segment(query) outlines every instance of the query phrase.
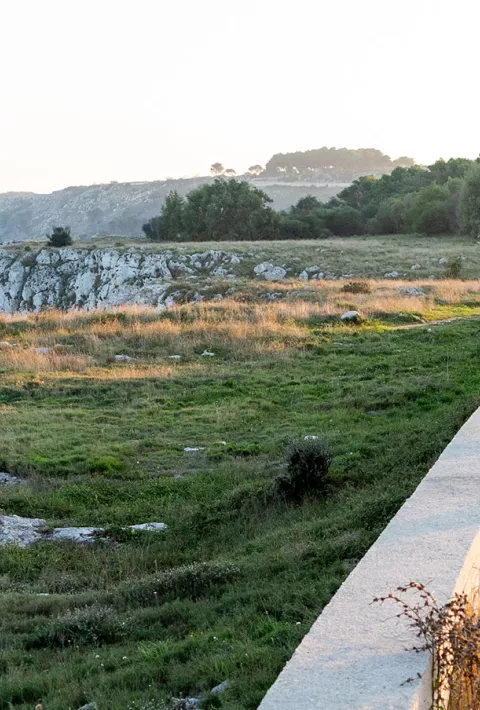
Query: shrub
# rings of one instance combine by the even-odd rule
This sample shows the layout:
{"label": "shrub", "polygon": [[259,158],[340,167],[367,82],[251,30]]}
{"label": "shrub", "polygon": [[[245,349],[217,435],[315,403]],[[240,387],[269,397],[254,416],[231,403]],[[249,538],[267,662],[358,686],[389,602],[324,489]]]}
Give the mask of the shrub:
{"label": "shrub", "polygon": [[367,281],[354,281],[346,283],[342,288],[342,291],[348,293],[352,293],[356,294],[361,293],[371,293],[371,289]]}
{"label": "shrub", "polygon": [[448,261],[444,266],[444,277],[450,279],[459,279],[461,274],[462,266],[462,261],[461,257],[457,256],[450,259]]}
{"label": "shrub", "polygon": [[128,630],[126,622],[121,619],[113,607],[96,604],[90,606],[74,608],[53,619],[48,627],[40,631],[30,646],[39,648],[46,647],[66,647],[80,645],[97,645],[105,643],[115,643],[125,636]]}
{"label": "shrub", "polygon": [[57,248],[68,246],[72,244],[73,240],[71,236],[71,231],[69,227],[54,227],[51,234],[46,235],[49,242],[49,246]]}
{"label": "shrub", "polygon": [[120,602],[149,604],[184,598],[199,599],[206,594],[235,580],[240,574],[240,568],[233,563],[210,562],[197,562],[165,570],[157,575],[132,583],[125,583],[119,586],[113,596],[113,600]]}
{"label": "shrub", "polygon": [[287,472],[276,478],[276,490],[279,495],[289,500],[299,500],[309,494],[315,493],[323,489],[325,485],[325,480],[331,461],[331,456],[324,442],[319,439],[306,439],[308,440],[293,441],[288,444],[286,451]]}

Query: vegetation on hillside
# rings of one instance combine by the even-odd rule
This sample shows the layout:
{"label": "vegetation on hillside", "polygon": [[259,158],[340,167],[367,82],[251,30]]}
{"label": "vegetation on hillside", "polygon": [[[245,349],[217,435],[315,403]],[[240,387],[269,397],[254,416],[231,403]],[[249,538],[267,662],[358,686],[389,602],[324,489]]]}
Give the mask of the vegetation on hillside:
{"label": "vegetation on hillside", "polygon": [[276,213],[269,207],[270,198],[262,191],[246,182],[222,177],[216,178],[213,185],[204,185],[188,193],[184,200],[174,191],[168,196],[160,216],[152,219],[143,228],[146,236],[155,241],[191,240],[196,241],[229,239],[233,240],[292,239],[324,238],[330,236],[370,235],[415,233],[429,235],[464,234],[477,238],[480,233],[480,162],[463,159],[452,159],[447,162],[439,161],[427,168],[417,166],[397,167],[389,174],[385,174],[378,178],[372,175],[360,177],[336,196],[324,204],[311,194],[302,198],[287,211]]}
{"label": "vegetation on hillside", "polygon": [[73,239],[71,235],[71,231],[69,227],[54,227],[51,234],[46,234],[48,241],[48,245],[52,247],[59,248],[72,245],[73,243]]}
{"label": "vegetation on hillside", "polygon": [[[106,525],[106,539],[87,547],[43,541],[28,549],[0,548],[0,709],[30,710],[41,697],[47,710],[75,709],[90,701],[111,710],[150,710],[171,707],[170,697],[204,697],[204,707],[254,710],[310,625],[473,408],[480,388],[477,322],[390,331],[388,324],[397,321],[445,316],[480,312],[478,282],[419,282],[428,295],[413,298],[395,290],[399,283],[373,282],[359,292],[344,292],[344,282],[315,283],[301,296],[296,284],[265,284],[264,289],[291,289],[291,298],[269,303],[252,302],[252,294],[238,292],[238,299],[179,307],[163,312],[133,309],[112,313],[45,313],[0,319],[0,339],[11,344],[1,351],[2,468],[25,478],[25,484],[0,489],[0,512],[47,519],[48,525]],[[358,308],[368,316],[362,326],[341,326],[337,314],[347,307]],[[163,533],[125,533],[122,526],[156,520],[169,525]],[[208,691],[226,679],[231,685],[213,701]],[[135,359],[116,363],[119,352]]]}

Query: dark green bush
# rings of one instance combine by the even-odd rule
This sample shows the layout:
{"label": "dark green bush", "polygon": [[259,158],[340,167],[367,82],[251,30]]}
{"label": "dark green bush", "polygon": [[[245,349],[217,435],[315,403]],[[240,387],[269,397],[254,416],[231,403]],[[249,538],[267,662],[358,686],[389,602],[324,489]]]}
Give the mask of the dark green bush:
{"label": "dark green bush", "polygon": [[457,257],[450,258],[444,266],[444,277],[448,279],[459,279],[461,275],[462,267],[462,261],[461,257],[457,256]]}
{"label": "dark green bush", "polygon": [[50,246],[52,247],[59,248],[71,245],[73,242],[71,235],[71,231],[69,227],[54,227],[51,234],[46,235]]}
{"label": "dark green bush", "polygon": [[323,489],[331,461],[331,456],[324,441],[320,439],[304,439],[297,441],[293,441],[288,444],[286,454],[287,471],[276,478],[275,485],[277,494],[288,500],[300,500],[308,494],[317,493]]}

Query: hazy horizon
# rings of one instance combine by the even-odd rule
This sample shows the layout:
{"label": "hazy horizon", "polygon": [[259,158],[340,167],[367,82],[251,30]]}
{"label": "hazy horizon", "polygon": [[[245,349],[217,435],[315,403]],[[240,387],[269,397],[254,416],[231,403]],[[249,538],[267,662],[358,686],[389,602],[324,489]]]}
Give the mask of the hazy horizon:
{"label": "hazy horizon", "polygon": [[4,34],[0,48],[3,71],[3,110],[0,114],[0,191],[31,191],[44,193],[72,185],[142,181],[208,174],[210,164],[217,161],[242,173],[252,163],[264,164],[275,153],[323,147],[377,148],[394,158],[407,154],[425,165],[441,157],[476,157],[480,151],[476,127],[477,100],[475,95],[476,29],[480,9],[467,0],[459,0],[452,14],[450,2],[427,0],[387,3],[383,0],[349,0],[336,4],[299,0],[294,7],[269,0],[245,0],[238,9],[218,0],[180,0],[173,6],[161,8],[152,0],[139,0],[134,4],[109,0],[88,0],[76,5],[55,0],[18,0],[0,8],[0,21]]}

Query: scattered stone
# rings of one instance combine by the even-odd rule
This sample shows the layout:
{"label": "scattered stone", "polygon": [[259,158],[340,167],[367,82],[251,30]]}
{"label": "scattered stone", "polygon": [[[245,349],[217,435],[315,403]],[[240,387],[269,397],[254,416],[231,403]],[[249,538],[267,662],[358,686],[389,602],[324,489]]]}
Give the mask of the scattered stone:
{"label": "scattered stone", "polygon": [[22,483],[21,479],[6,472],[0,472],[0,485],[16,485]]}
{"label": "scattered stone", "polygon": [[319,436],[315,435],[306,435],[305,437],[304,435],[304,440],[318,440],[319,438]]}
{"label": "scattered stone", "polygon": [[[76,527],[56,528],[49,534],[46,521],[42,519],[26,518],[14,515],[12,516],[0,516],[0,547],[9,544],[16,544],[22,547],[27,547],[41,540],[60,542],[91,543],[101,538],[104,528],[90,527]],[[150,522],[129,526],[125,529],[134,530],[161,531],[168,529],[164,522]]]}
{"label": "scattered stone", "polygon": [[201,700],[202,699],[192,697],[190,698],[172,698],[172,704],[173,710],[198,710]]}
{"label": "scattered stone", "polygon": [[119,362],[128,361],[135,359],[127,355],[121,354],[118,355],[115,355],[115,360]]}
{"label": "scattered stone", "polygon": [[16,544],[20,547],[27,547],[42,539],[44,533],[46,528],[46,521],[42,519],[30,518],[25,518],[17,515],[9,516],[0,516],[0,546],[11,544]]}
{"label": "scattered stone", "polygon": [[420,264],[417,263],[415,264],[410,267],[412,271],[413,270],[418,270],[422,268]]}
{"label": "scattered stone", "polygon": [[133,525],[129,526],[129,529],[133,530],[146,531],[152,532],[156,531],[167,530],[167,524],[162,522],[148,522],[150,523],[145,523]]}
{"label": "scattered stone", "polygon": [[305,270],[308,274],[312,274],[317,273],[321,271],[321,267],[314,265],[316,266],[311,266],[306,268]]}
{"label": "scattered stone", "polygon": [[172,355],[166,356],[169,358],[167,359],[180,360],[182,356],[177,354]]}
{"label": "scattered stone", "polygon": [[395,290],[400,293],[411,296],[421,296],[425,295],[425,292],[419,287],[409,286],[411,287],[397,287]]}
{"label": "scattered stone", "polygon": [[341,320],[344,322],[356,323],[360,323],[362,319],[361,314],[357,311],[355,311],[351,310],[353,311],[348,311],[344,313],[341,317]]}
{"label": "scattered stone", "polygon": [[307,280],[308,282],[309,276],[306,270],[303,270],[299,275],[299,279],[302,280]]}
{"label": "scattered stone", "polygon": [[444,257],[443,257],[439,259],[438,262],[439,265],[444,265],[448,263],[448,259]]}
{"label": "scattered stone", "polygon": [[264,279],[270,281],[275,281],[282,280],[285,276],[287,272],[284,268],[279,266],[275,266],[270,262],[264,262],[254,267],[254,273]]}
{"label": "scattered stone", "polygon": [[205,450],[205,447],[184,447],[184,451],[187,452],[196,452]]}
{"label": "scattered stone", "polygon": [[103,531],[103,528],[89,527],[69,527],[65,528],[55,528],[51,535],[51,539],[55,541],[67,541],[77,543],[91,543],[95,541]]}
{"label": "scattered stone", "polygon": [[218,267],[214,269],[210,272],[211,277],[212,276],[219,277],[225,277],[229,274],[228,270],[227,270],[222,267]]}
{"label": "scattered stone", "polygon": [[241,259],[237,256],[235,255],[233,255],[230,260],[230,263],[233,264],[237,264],[241,263]]}
{"label": "scattered stone", "polygon": [[46,347],[37,347],[34,349],[37,354],[47,355],[50,351],[50,348]]}
{"label": "scattered stone", "polygon": [[94,702],[90,702],[92,703],[88,703],[79,708],[78,710],[98,710],[97,704]]}
{"label": "scattered stone", "polygon": [[16,347],[18,346],[15,344],[11,344],[10,342],[6,341],[0,341],[0,349],[12,349]]}
{"label": "scattered stone", "polygon": [[215,353],[207,350],[206,350],[201,354],[202,358],[204,356],[211,357],[215,356]]}
{"label": "scattered stone", "polygon": [[223,294],[219,293],[215,294],[212,300],[215,301],[219,301],[223,300]]}
{"label": "scattered stone", "polygon": [[384,274],[384,278],[397,278],[401,275],[396,271],[391,271],[393,272],[386,273]]}
{"label": "scattered stone", "polygon": [[217,694],[225,692],[230,686],[230,681],[226,680],[214,687],[210,692],[212,694]]}
{"label": "scattered stone", "polygon": [[256,275],[260,275],[264,273],[264,272],[273,268],[275,268],[273,264],[269,262],[262,262],[262,263],[255,266],[254,268],[254,272]]}

